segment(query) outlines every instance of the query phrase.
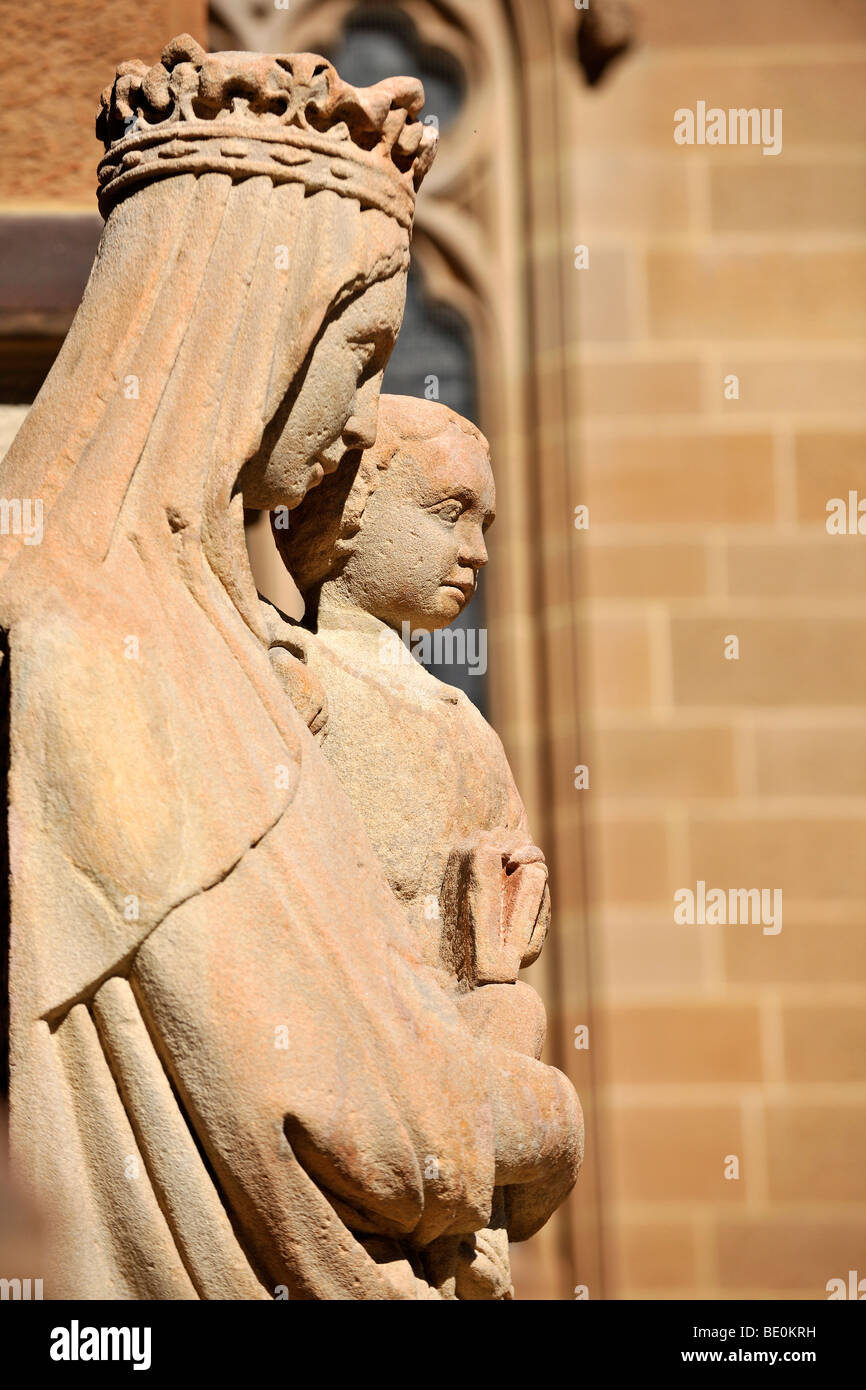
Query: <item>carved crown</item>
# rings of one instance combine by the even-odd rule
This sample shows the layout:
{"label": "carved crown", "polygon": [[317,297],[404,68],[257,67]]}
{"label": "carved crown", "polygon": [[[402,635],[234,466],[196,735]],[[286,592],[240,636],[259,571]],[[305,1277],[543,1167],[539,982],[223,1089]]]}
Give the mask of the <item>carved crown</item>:
{"label": "carved crown", "polygon": [[166,46],[159,64],[149,68],[138,60],[119,65],[114,83],[103,92],[95,130],[107,149],[98,169],[100,209],[105,216],[119,197],[138,185],[175,173],[224,172],[239,180],[264,173],[276,182],[302,182],[311,191],[329,189],[385,211],[411,227],[415,194],[435,155],[437,132],[416,119],[424,101],[423,87],[415,78],[395,77],[363,89],[346,84],[327,60],[315,54],[273,55],[242,52],[206,53],[190,35],[180,35]]}

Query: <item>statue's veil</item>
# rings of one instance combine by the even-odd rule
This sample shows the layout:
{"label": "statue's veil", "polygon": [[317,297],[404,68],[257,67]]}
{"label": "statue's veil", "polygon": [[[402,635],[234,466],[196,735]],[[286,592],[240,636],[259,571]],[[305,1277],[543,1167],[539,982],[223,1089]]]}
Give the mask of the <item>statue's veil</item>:
{"label": "statue's veil", "polygon": [[184,529],[187,558],[199,535],[211,566],[231,591],[237,555],[225,541],[223,515],[240,466],[257,450],[265,427],[292,385],[329,317],[363,287],[406,269],[408,234],[391,216],[327,189],[312,194],[300,183],[273,184],[265,175],[234,183],[226,173],[164,177],[120,201],[108,217],[89,284],[59,357],[0,469],[0,494],[41,503],[44,538],[35,546],[14,535],[0,537],[0,619],[5,627],[56,569],[105,564],[130,534],[153,562],[172,530]]}

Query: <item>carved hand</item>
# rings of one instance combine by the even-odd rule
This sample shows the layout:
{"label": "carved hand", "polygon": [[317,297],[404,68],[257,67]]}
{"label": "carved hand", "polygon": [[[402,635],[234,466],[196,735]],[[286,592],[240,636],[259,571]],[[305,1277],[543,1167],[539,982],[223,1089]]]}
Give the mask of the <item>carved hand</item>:
{"label": "carved hand", "polygon": [[482,833],[471,845],[455,848],[449,859],[443,890],[445,956],[458,975],[474,984],[515,982],[520,968],[533,962],[540,952],[551,920],[547,869],[541,849],[504,828]]}

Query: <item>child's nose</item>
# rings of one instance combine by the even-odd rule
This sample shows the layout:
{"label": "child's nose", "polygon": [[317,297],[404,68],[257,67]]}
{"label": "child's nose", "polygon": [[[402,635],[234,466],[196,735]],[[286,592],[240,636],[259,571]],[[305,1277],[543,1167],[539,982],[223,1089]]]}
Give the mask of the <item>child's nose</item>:
{"label": "child's nose", "polygon": [[488,554],[482,530],[478,528],[464,538],[461,544],[459,552],[459,560],[463,564],[477,570],[486,564],[488,560]]}

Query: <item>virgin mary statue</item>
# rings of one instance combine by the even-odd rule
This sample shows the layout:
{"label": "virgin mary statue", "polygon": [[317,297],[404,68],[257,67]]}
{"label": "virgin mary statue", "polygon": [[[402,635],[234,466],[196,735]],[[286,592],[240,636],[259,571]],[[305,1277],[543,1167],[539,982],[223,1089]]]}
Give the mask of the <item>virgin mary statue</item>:
{"label": "virgin mary statue", "polygon": [[55,1264],[44,1284],[46,1297],[133,1299],[389,1299],[461,1297],[443,1249],[470,1246],[500,1207],[511,1239],[524,1239],[543,1223],[574,1182],[581,1151],[580,1109],[570,1083],[550,1067],[469,1034],[445,978],[422,960],[365,834],[275,673],[243,539],[243,505],[292,508],[347,452],[373,443],[381,377],[401,322],[415,194],[434,152],[419,83],[403,77],[355,90],[317,55],[206,54],[186,35],[170,43],[156,67],[127,62],[101,100],[100,204],[107,221],[89,283],[62,352],[2,468],[0,493],[35,508],[42,535],[2,537],[0,599],[5,684],[9,879],[8,1069],[12,1163],[51,1219]]}

